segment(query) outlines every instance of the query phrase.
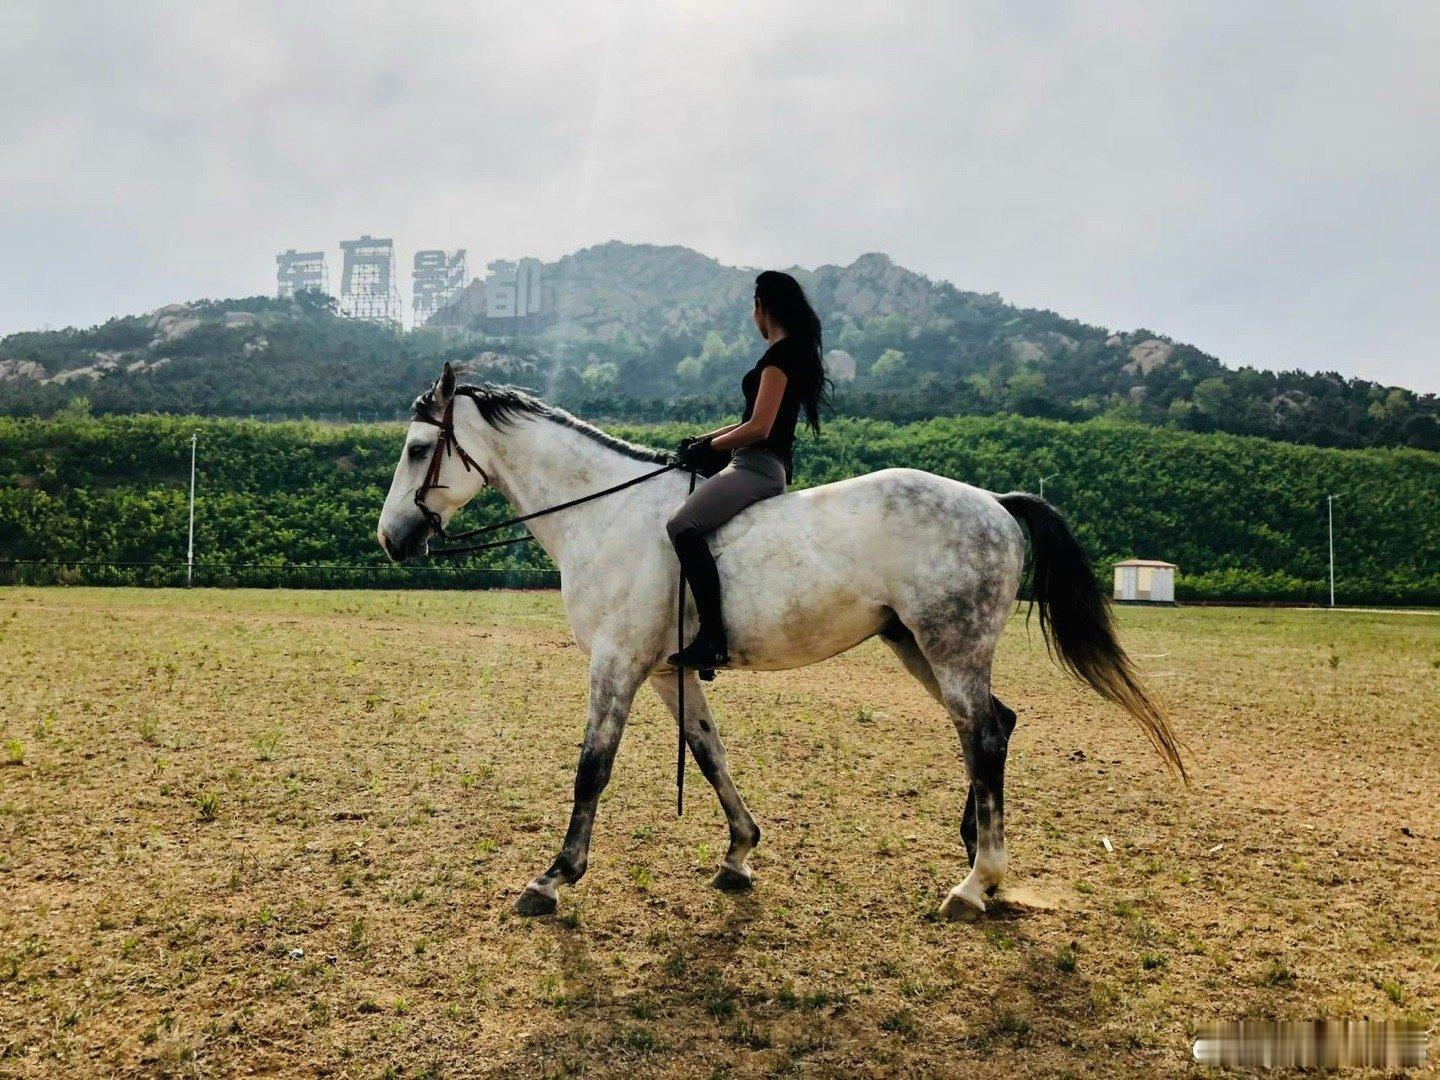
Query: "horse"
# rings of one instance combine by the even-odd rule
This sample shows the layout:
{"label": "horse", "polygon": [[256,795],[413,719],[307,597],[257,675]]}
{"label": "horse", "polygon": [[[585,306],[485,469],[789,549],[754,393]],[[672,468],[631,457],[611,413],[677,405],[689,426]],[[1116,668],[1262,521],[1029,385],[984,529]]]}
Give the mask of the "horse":
{"label": "horse", "polygon": [[[720,574],[734,670],[783,670],[819,663],[879,635],[904,666],[947,711],[959,738],[970,785],[960,822],[970,870],[939,907],[945,919],[978,919],[1006,873],[1003,796],[1004,768],[1016,714],[991,693],[991,667],[998,640],[1020,594],[1027,529],[1032,550],[1031,595],[1047,645],[1059,665],[1130,715],[1172,771],[1186,778],[1180,747],[1165,714],[1145,689],[1117,639],[1106,599],[1073,533],[1055,507],[1030,493],[996,494],[921,470],[892,468],[763,500],[711,536]],[[749,888],[754,878],[749,859],[762,834],[728,770],[726,751],[694,670],[677,671],[665,658],[694,632],[695,611],[676,604],[680,572],[663,524],[687,492],[687,476],[677,469],[639,480],[672,461],[668,454],[622,441],[516,387],[460,384],[448,363],[439,379],[413,403],[410,425],[376,531],[381,548],[396,562],[423,555],[455,514],[489,484],[522,516],[625,484],[623,490],[527,521],[527,527],[560,569],[562,601],[575,638],[589,660],[588,718],[574,783],[572,812],[561,849],[549,867],[526,885],[514,905],[520,915],[554,913],[561,885],[574,885],[585,875],[594,820],[635,695],[647,680],[667,706],[728,818],[729,845],[712,884],[727,891]]]}

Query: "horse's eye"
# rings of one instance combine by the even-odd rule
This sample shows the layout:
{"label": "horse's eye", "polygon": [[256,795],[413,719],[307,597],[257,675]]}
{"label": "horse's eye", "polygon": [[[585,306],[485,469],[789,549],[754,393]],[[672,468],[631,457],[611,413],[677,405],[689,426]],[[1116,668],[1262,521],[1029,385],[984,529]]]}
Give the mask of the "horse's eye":
{"label": "horse's eye", "polygon": [[431,446],[417,444],[410,447],[408,451],[409,457],[413,460],[418,460],[425,457],[431,450]]}

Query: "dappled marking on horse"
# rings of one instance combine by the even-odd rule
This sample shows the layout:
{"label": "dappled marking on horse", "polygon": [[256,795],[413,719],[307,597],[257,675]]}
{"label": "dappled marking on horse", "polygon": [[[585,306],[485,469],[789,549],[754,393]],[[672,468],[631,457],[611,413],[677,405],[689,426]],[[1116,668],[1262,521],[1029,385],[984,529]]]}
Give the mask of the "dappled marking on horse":
{"label": "dappled marking on horse", "polygon": [[[894,468],[767,499],[746,510],[713,534],[734,669],[783,670],[819,663],[878,635],[947,711],[958,734],[970,784],[960,823],[971,870],[940,907],[946,918],[977,918],[1005,875],[1003,772],[1016,714],[991,694],[991,668],[997,644],[1020,593],[1028,529],[1032,551],[1032,590],[1046,640],[1060,665],[1130,714],[1168,765],[1184,777],[1179,745],[1163,712],[1145,691],[1116,638],[1106,600],[1074,536],[1057,510],[1027,492],[998,495],[921,470]],[[665,520],[687,493],[684,473],[667,472],[611,495],[526,523],[560,570],[562,598],[576,641],[589,657],[589,716],[575,778],[573,810],[561,849],[548,869],[524,887],[515,908],[527,916],[555,911],[560,885],[573,885],[585,874],[594,819],[636,692],[647,679],[672,713],[678,715],[684,678],[684,738],[727,815],[730,843],[713,884],[724,889],[746,888],[753,882],[749,858],[761,833],[730,775],[725,750],[695,671],[677,672],[665,659],[675,647],[679,566],[665,533]],[[449,364],[440,379],[414,403],[414,416],[376,531],[382,547],[396,560],[422,555],[455,514],[489,483],[523,516],[633,479],[667,461],[668,455],[619,440],[511,386],[459,386]],[[694,605],[684,611],[684,639],[694,632]]]}

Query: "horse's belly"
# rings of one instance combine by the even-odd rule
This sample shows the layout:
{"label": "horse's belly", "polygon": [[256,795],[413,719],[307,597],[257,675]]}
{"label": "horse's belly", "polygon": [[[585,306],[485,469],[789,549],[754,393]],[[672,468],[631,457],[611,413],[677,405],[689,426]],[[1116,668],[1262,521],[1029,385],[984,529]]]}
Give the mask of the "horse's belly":
{"label": "horse's belly", "polygon": [[734,666],[762,670],[781,670],[813,664],[845,651],[877,633],[890,616],[887,608],[877,601],[844,588],[820,589],[813,584],[785,592],[767,592],[761,587],[730,592],[725,599],[725,616]]}

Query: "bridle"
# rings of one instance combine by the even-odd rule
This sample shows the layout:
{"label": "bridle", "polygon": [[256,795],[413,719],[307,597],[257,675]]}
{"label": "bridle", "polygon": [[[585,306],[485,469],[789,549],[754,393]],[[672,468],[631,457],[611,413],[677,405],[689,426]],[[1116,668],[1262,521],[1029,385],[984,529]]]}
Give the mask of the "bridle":
{"label": "bridle", "polygon": [[417,408],[411,418],[416,422],[429,424],[438,428],[439,434],[424,479],[414,494],[414,503],[435,533],[443,538],[449,539],[440,516],[426,504],[425,499],[430,491],[449,488],[438,482],[444,458],[453,455],[458,456],[468,473],[474,467],[487,485],[491,482],[488,474],[460,445],[456,436],[453,417],[455,400],[460,395],[458,391],[448,399],[439,421]]}
{"label": "bridle", "polygon": [[[440,433],[423,481],[415,492],[414,503],[436,534],[449,541],[461,541],[497,531],[608,496],[683,466],[675,462],[664,464],[656,469],[607,488],[529,513],[455,534],[446,533],[438,513],[429,508],[424,501],[429,492],[449,487],[438,482],[444,459],[452,454],[459,457],[467,472],[474,468],[488,486],[491,482],[487,471],[459,445],[454,428],[453,415],[455,399],[463,395],[475,398],[469,387],[457,387],[447,403],[439,420],[427,414],[417,405],[411,420],[436,426]],[[433,557],[449,557],[535,540],[534,535],[526,534],[502,540],[438,549],[429,553]],[[691,490],[694,486],[695,474],[691,472]]]}

